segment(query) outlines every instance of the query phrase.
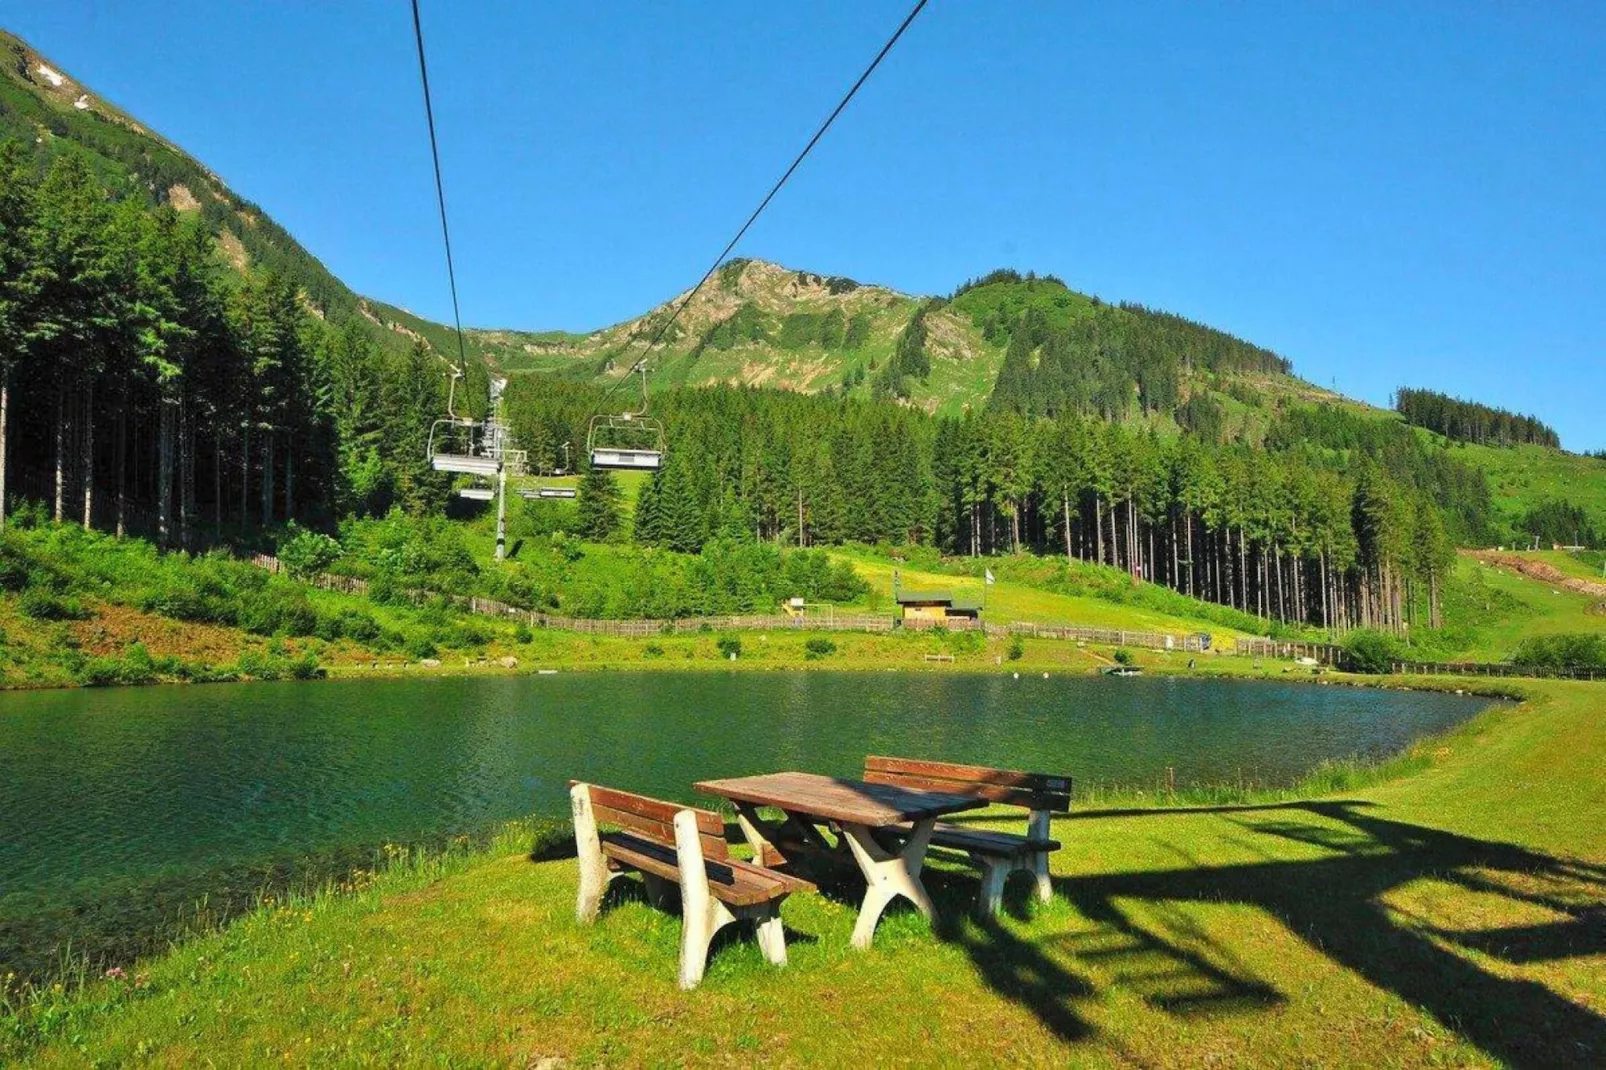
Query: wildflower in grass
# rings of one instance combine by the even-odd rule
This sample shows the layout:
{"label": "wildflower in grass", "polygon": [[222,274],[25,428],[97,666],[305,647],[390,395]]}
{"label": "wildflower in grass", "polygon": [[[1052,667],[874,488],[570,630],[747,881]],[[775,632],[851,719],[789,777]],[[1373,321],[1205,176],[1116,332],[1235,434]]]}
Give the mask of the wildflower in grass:
{"label": "wildflower in grass", "polygon": [[126,979],[126,973],[122,967],[115,966],[106,970],[104,975],[106,979],[116,981],[122,981]]}

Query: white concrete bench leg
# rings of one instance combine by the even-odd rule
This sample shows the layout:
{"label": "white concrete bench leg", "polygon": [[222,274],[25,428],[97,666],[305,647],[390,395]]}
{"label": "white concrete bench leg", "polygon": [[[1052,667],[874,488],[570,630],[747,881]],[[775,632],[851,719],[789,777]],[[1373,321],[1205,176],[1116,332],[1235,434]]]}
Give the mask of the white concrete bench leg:
{"label": "white concrete bench leg", "polygon": [[700,907],[694,905],[695,896],[687,895],[683,889],[684,912],[679,981],[680,987],[687,990],[695,988],[703,978],[712,940],[717,932],[737,919],[724,904],[714,899],[706,899]]}
{"label": "white concrete bench leg", "polygon": [[979,908],[984,915],[996,915],[1001,909],[1003,894],[1008,876],[1016,867],[1011,860],[993,857],[985,857],[980,861],[984,868],[979,897]]}
{"label": "white concrete bench leg", "polygon": [[587,785],[577,784],[571,788],[571,802],[580,878],[576,909],[577,921],[584,924],[593,922],[598,914],[601,901],[612,878],[618,874],[610,869],[604,856]]}
{"label": "white concrete bench leg", "polygon": [[[1045,851],[1037,851],[1030,856],[1029,867],[1035,878],[1038,897],[1041,902],[1049,902],[1052,898],[1052,887],[1049,875],[1049,853]],[[1028,836],[1036,840],[1048,840],[1051,834],[1051,813],[1046,810],[1032,810],[1028,822]]]}
{"label": "white concrete bench leg", "polygon": [[898,851],[889,853],[874,837],[869,827],[847,824],[841,826],[845,839],[867,882],[866,892],[852,937],[853,946],[863,950],[870,946],[876,925],[886,906],[900,894],[912,901],[928,919],[935,920],[935,910],[920,880],[924,857],[936,821],[927,820],[917,823]]}
{"label": "white concrete bench leg", "polygon": [[768,904],[755,916],[757,939],[765,960],[774,965],[784,967],[787,963],[787,957],[784,930],[778,907],[774,904]]}
{"label": "white concrete bench leg", "polygon": [[1049,856],[1047,852],[1036,852],[1031,857],[1030,871],[1035,875],[1037,896],[1040,901],[1046,903],[1051,901],[1053,894],[1051,881],[1049,875]]}

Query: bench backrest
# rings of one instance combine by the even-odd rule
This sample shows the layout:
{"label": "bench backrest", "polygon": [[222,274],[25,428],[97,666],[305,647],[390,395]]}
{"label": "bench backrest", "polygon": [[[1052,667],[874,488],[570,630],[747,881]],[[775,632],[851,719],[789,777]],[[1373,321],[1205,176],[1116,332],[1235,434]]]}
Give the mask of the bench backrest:
{"label": "bench backrest", "polygon": [[[724,820],[716,813],[592,784],[584,784],[588,791],[595,822],[599,826],[619,828],[638,836],[674,847],[676,843],[674,817],[677,812],[688,811],[694,814],[704,856],[709,859],[724,860],[729,858],[729,848],[724,836]],[[581,782],[571,781],[571,788]]]}
{"label": "bench backrest", "polygon": [[941,762],[878,756],[868,756],[865,761],[864,779],[869,782],[985,798],[990,801],[1057,813],[1069,813],[1072,782],[1070,777]]}

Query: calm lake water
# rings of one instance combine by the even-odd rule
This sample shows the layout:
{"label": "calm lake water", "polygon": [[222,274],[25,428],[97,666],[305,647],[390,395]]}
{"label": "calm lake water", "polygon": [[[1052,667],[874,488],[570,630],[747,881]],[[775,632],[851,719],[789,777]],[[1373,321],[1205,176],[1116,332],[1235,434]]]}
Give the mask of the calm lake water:
{"label": "calm lake water", "polygon": [[381,844],[432,842],[533,813],[566,814],[566,780],[577,777],[691,802],[693,780],[793,768],[853,776],[869,752],[1068,772],[1080,783],[1155,785],[1172,766],[1179,784],[1232,780],[1289,782],[1326,758],[1387,753],[1469,717],[1488,701],[1452,695],[1257,682],[812,672],[715,674],[633,673],[172,687],[0,694],[0,968],[36,975],[53,968],[64,945],[97,957],[124,958],[154,946],[204,900],[213,915],[227,915],[265,887],[325,878],[372,862]]}

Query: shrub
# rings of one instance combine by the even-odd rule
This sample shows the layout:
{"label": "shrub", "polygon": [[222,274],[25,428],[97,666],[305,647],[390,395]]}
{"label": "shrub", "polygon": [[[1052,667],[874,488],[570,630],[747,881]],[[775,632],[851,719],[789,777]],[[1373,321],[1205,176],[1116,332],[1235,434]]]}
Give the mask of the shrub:
{"label": "shrub", "polygon": [[515,627],[513,631],[513,637],[514,641],[520,644],[529,644],[533,639],[533,632],[529,626],[523,622],[519,622]]}
{"label": "shrub", "polygon": [[327,673],[319,664],[314,654],[309,651],[291,663],[288,668],[289,675],[294,679],[301,680],[322,679]]}
{"label": "shrub", "polygon": [[1114,651],[1112,656],[1116,663],[1125,666],[1130,666],[1136,663],[1136,658],[1131,650],[1124,648],[1119,648]]}
{"label": "shrub", "polygon": [[[120,657],[113,655],[92,659],[82,664],[75,674],[84,686],[97,687],[149,684],[158,679],[158,668],[145,647],[137,641],[128,646]],[[170,664],[166,667],[173,671],[177,666]]]}
{"label": "shrub", "polygon": [[375,618],[369,613],[354,609],[346,609],[339,614],[339,631],[346,637],[360,643],[369,644],[381,638],[383,630]]}
{"label": "shrub", "polygon": [[415,635],[407,640],[404,648],[407,654],[415,658],[422,659],[434,657],[438,651],[434,642],[426,635]]}
{"label": "shrub", "polygon": [[1518,647],[1512,659],[1516,664],[1528,667],[1562,670],[1581,670],[1606,671],[1606,636],[1588,633],[1573,633],[1531,637],[1524,640]]}
{"label": "shrub", "polygon": [[1351,632],[1344,642],[1346,668],[1362,673],[1381,674],[1390,672],[1394,661],[1403,659],[1403,647],[1398,639],[1375,630],[1363,629]]}
{"label": "shrub", "polygon": [[1009,661],[1018,661],[1023,657],[1025,649],[1024,639],[1018,635],[1011,636],[1011,638],[1007,647],[1006,655]]}
{"label": "shrub", "polygon": [[981,652],[985,645],[985,636],[981,631],[967,630],[946,633],[946,643],[949,650],[956,654],[973,654]]}
{"label": "shrub", "polygon": [[716,644],[721,656],[727,660],[739,657],[742,649],[742,643],[738,637],[730,636],[723,636],[718,639]]}
{"label": "shrub", "polygon": [[820,660],[836,652],[837,648],[835,643],[831,639],[824,637],[813,637],[805,642],[805,656],[807,660]]}
{"label": "shrub", "polygon": [[659,658],[663,656],[665,652],[663,647],[656,643],[647,643],[643,649],[643,656],[646,658]]}
{"label": "shrub", "polygon": [[90,615],[83,605],[75,599],[62,597],[40,586],[29,586],[21,595],[18,608],[24,615],[32,619],[53,621],[86,619]]}
{"label": "shrub", "polygon": [[249,593],[241,598],[238,613],[239,626],[251,633],[261,635],[282,635],[296,637],[314,635],[319,625],[318,616],[304,591],[279,581],[259,591]]}
{"label": "shrub", "polygon": [[314,531],[296,530],[292,527],[293,535],[279,544],[277,557],[292,577],[306,579],[326,571],[342,554],[341,544],[332,537]]}

